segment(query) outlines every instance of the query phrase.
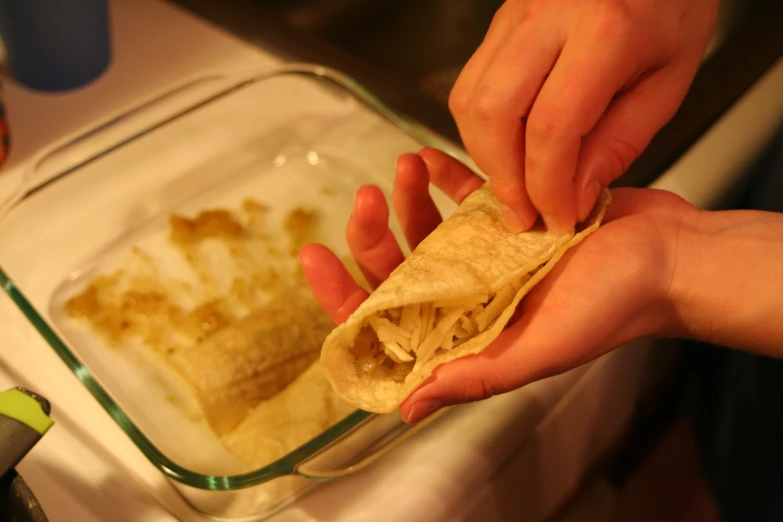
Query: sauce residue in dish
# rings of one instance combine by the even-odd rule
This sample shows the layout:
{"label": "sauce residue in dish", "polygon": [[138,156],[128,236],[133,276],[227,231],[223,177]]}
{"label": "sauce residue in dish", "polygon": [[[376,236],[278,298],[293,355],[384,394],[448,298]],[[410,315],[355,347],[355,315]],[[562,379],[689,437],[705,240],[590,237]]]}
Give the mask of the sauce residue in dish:
{"label": "sauce residue in dish", "polygon": [[[198,342],[264,304],[271,296],[286,292],[301,291],[304,283],[297,257],[300,249],[306,244],[320,240],[321,214],[314,209],[298,206],[288,211],[283,218],[282,226],[272,227],[268,220],[269,206],[253,199],[245,199],[237,212],[224,209],[206,209],[191,217],[175,214],[169,217],[169,240],[192,268],[198,280],[196,287],[184,281],[177,281],[160,273],[150,255],[135,246],[126,264],[115,272],[95,277],[82,292],[67,300],[65,308],[70,317],[84,320],[113,346],[119,346],[132,339],[139,339],[147,346],[162,355],[174,353],[180,345]],[[287,246],[289,257],[281,255],[280,241]],[[216,262],[228,259],[231,265]]]}

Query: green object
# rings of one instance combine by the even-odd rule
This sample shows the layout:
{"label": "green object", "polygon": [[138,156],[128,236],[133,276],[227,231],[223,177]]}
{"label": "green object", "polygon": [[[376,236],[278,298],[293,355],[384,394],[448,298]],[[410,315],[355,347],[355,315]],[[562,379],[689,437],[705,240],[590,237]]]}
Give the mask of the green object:
{"label": "green object", "polygon": [[4,415],[12,418],[28,426],[33,429],[41,435],[45,434],[54,423],[52,419],[46,414],[38,401],[32,397],[16,389],[12,389],[0,393],[0,415]]}

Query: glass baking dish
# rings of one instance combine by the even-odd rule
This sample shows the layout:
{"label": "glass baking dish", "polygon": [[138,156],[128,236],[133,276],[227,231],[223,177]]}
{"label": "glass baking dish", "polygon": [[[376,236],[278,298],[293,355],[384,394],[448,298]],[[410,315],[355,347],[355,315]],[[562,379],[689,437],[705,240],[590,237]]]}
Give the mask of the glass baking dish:
{"label": "glass baking dish", "polygon": [[[0,210],[0,282],[10,297],[69,368],[149,460],[168,477],[196,511],[216,519],[262,520],[322,481],[346,475],[366,466],[424,425],[409,427],[396,414],[378,415],[352,410],[321,431],[304,431],[293,446],[280,442],[270,462],[255,466],[228,449],[207,422],[191,388],[151,350],[110,346],[106,336],[80,322],[69,307],[100,277],[124,276],[140,251],[155,258],[156,273],[168,281],[188,271],[173,260],[167,237],[173,214],[196,222],[198,213],[223,208],[234,214],[261,209],[270,214],[272,236],[283,230],[282,221],[305,207],[320,215],[318,240],[344,256],[348,253],[343,234],[356,188],[371,182],[390,195],[396,156],[430,145],[462,158],[464,152],[417,124],[393,112],[364,88],[340,72],[309,64],[287,64],[277,69],[247,76],[216,74],[184,82],[80,135],[70,137],[40,153],[26,171],[24,182]],[[441,212],[450,213],[455,206],[441,192],[432,191]],[[154,330],[155,312],[144,311],[146,333]],[[224,270],[225,258],[218,258],[215,274]],[[401,238],[398,224],[392,221],[392,231]],[[237,295],[229,292],[218,299],[232,299]],[[249,304],[234,319],[250,311]],[[181,286],[192,290],[193,280]],[[212,323],[200,319],[199,328]],[[274,397],[253,404],[268,404]]]}

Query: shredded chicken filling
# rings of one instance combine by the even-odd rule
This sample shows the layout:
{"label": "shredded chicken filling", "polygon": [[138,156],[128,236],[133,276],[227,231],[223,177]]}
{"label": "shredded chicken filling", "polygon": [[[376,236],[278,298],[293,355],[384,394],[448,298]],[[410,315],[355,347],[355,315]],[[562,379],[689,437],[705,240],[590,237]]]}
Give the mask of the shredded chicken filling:
{"label": "shredded chicken filling", "polygon": [[363,371],[367,373],[380,370],[396,380],[403,380],[409,371],[414,371],[437,355],[450,351],[490,328],[498,318],[512,303],[516,294],[535,272],[531,272],[522,278],[501,288],[493,295],[478,295],[462,298],[412,304],[383,311],[368,317],[365,325],[353,346],[353,351]]}

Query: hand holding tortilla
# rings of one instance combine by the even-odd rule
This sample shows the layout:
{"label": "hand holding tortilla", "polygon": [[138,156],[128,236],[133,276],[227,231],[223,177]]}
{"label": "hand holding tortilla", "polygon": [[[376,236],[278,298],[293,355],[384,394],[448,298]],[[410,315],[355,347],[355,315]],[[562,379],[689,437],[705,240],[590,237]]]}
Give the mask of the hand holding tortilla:
{"label": "hand holding tortilla", "polygon": [[[545,375],[584,362],[604,351],[601,335],[611,331],[619,343],[628,339],[625,326],[637,311],[660,297],[666,282],[665,240],[638,243],[635,235],[622,229],[611,236],[598,232],[582,247],[574,246],[575,254],[565,253],[566,248],[597,228],[603,206],[598,206],[594,221],[577,234],[553,234],[542,230],[506,236],[497,208],[492,204],[481,179],[455,160],[437,151],[425,150],[419,155],[403,156],[399,162],[393,200],[403,229],[414,255],[397,269],[388,260],[400,261],[403,257],[387,226],[388,210],[379,190],[367,186],[357,193],[355,210],[348,227],[348,237],[354,256],[369,280],[376,283],[394,275],[365,301],[368,293],[355,285],[330,252],[319,245],[306,247],[301,256],[308,281],[320,303],[337,323],[345,323],[333,332],[321,351],[324,368],[339,394],[349,401],[375,411],[393,411],[439,364],[458,359],[437,369],[432,379],[403,402],[403,417],[413,421],[426,416],[410,409],[424,397],[448,404],[478,399],[508,390]],[[440,229],[448,238],[428,234],[437,224],[434,205],[427,192],[430,180],[462,206]],[[673,212],[688,205],[673,196],[656,193],[654,199],[670,203],[660,213]],[[545,301],[539,288],[551,287],[568,268],[565,286]],[[504,331],[521,297],[538,281],[542,281],[521,303],[519,320]],[[643,214],[627,225],[653,228],[652,240],[661,235]],[[639,198],[631,190],[619,205],[621,211]],[[547,315],[534,313],[543,302],[550,310]],[[648,264],[633,262],[640,254],[642,249]],[[575,267],[570,259],[587,249]],[[610,205],[606,219],[620,216]],[[562,267],[549,262],[564,254]],[[367,345],[377,337],[384,349]],[[613,316],[595,313],[616,308]],[[487,264],[482,272],[477,263]],[[551,276],[542,277],[551,268]]]}
{"label": "hand holding tortilla", "polygon": [[485,38],[458,77],[448,102],[467,150],[480,169],[486,173],[499,200],[509,207],[508,216],[523,229],[531,227],[539,213],[552,230],[567,229],[590,212],[602,188],[621,175],[644,149],[652,138],[676,112],[703,58],[718,12],[718,0],[684,0],[663,2],[652,0],[518,0],[505,2],[496,13]]}

